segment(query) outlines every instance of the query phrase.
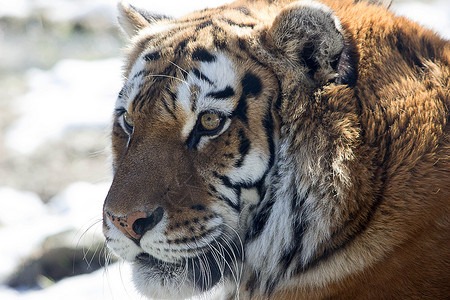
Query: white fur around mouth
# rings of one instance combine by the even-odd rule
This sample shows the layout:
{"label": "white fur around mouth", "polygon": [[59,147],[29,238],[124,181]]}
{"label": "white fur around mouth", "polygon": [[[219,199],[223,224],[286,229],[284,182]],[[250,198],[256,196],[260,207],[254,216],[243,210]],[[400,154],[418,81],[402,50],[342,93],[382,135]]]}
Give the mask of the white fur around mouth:
{"label": "white fur around mouth", "polygon": [[162,297],[167,298],[169,294],[171,299],[183,298],[189,294],[193,295],[209,291],[222,282],[240,273],[239,267],[240,265],[241,253],[232,240],[222,244],[215,242],[203,249],[193,249],[193,255],[189,257],[180,257],[177,261],[173,262],[165,260],[161,260],[151,254],[143,252],[137,255],[134,260],[133,266],[134,270],[133,275],[136,286],[142,293],[152,297]]}

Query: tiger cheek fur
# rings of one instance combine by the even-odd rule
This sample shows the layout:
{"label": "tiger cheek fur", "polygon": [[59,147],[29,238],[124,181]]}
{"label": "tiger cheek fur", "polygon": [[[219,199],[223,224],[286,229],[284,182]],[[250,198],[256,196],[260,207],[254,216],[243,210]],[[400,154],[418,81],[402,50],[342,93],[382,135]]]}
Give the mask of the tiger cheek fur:
{"label": "tiger cheek fur", "polygon": [[177,20],[121,3],[119,22],[131,39],[124,69],[124,84],[116,102],[112,133],[114,179],[104,204],[103,221],[108,248],[133,265],[133,281],[139,291],[150,298],[182,299],[221,288],[225,298],[255,299],[388,298],[443,298],[448,295],[449,253],[441,246],[449,240],[448,208],[450,203],[448,122],[450,61],[449,44],[414,24],[394,16],[381,6],[348,0],[315,2],[311,1],[239,1],[222,7],[195,12]]}

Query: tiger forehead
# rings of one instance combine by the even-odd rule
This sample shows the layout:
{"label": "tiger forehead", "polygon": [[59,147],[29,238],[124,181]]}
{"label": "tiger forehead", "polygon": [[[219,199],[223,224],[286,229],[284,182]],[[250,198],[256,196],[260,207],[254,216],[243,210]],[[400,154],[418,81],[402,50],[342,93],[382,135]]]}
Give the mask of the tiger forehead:
{"label": "tiger forehead", "polygon": [[208,50],[202,46],[198,46],[190,53],[178,59],[174,60],[160,56],[158,51],[152,51],[144,52],[137,60],[131,70],[126,83],[119,96],[116,106],[125,108],[131,111],[139,111],[150,106],[156,101],[161,102],[168,114],[175,115],[180,109],[186,112],[197,113],[208,110],[220,111],[225,114],[230,114],[236,105],[233,97],[237,92],[239,77],[234,59],[227,54],[221,51]]}
{"label": "tiger forehead", "polygon": [[236,47],[236,38],[245,39],[250,36],[255,28],[262,24],[260,15],[265,13],[260,11],[256,14],[246,7],[230,5],[218,8],[211,8],[189,14],[179,19],[168,19],[155,22],[145,29],[140,31],[133,41],[133,46],[128,54],[127,64],[125,73],[129,73],[135,61],[141,54],[149,49],[161,49],[160,53],[155,52],[156,55],[167,56],[190,53],[197,45],[202,45],[207,49],[231,50]]}

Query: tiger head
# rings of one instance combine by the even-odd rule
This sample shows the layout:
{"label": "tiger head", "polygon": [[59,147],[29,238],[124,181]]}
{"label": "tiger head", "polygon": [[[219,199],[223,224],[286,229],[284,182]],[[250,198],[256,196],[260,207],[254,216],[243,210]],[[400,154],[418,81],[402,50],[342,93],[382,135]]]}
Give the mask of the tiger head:
{"label": "tiger head", "polygon": [[[230,295],[241,289],[268,295],[295,275],[303,285],[323,285],[383,256],[383,249],[375,246],[361,252],[352,250],[363,242],[355,238],[380,205],[379,182],[373,179],[381,173],[363,158],[378,159],[380,155],[367,147],[361,147],[360,108],[354,95],[358,82],[354,41],[328,7],[319,3],[307,1],[238,1],[218,8],[202,10],[177,19],[153,14],[126,4],[119,5],[121,26],[131,39],[124,69],[124,85],[117,98],[112,131],[112,142],[114,178],[104,204],[103,226],[108,248],[133,265],[133,280],[138,290],[147,297],[180,299],[203,293],[222,285]],[[344,249],[335,260],[326,267],[322,264],[337,249]],[[379,223],[390,222],[382,216]],[[374,241],[369,235],[362,241]]]}
{"label": "tiger head", "polygon": [[[260,10],[257,15],[244,6],[234,5],[197,12],[178,20],[150,14],[122,3],[120,19],[123,28],[132,38],[125,68],[125,82],[116,102],[112,134],[114,179],[104,204],[104,230],[109,248],[134,266],[134,278],[137,288],[149,297],[180,298],[208,291],[220,282],[224,284],[240,284],[245,237],[253,234],[249,229],[249,217],[264,197],[274,175],[274,165],[279,151],[281,88],[280,78],[291,76],[302,83],[300,93],[306,95],[320,84],[338,79],[337,64],[344,45],[339,23],[329,10],[318,4],[295,5],[284,10],[277,17],[272,10]],[[287,35],[281,36],[296,18],[316,20],[323,28],[291,28],[291,35],[300,34],[295,45]]]}

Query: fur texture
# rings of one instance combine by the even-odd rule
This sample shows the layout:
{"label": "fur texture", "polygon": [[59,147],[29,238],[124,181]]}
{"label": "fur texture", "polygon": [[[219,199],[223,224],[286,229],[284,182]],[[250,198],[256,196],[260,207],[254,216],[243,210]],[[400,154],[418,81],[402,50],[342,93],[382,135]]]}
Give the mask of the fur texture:
{"label": "fur texture", "polygon": [[[445,299],[450,293],[449,211],[450,203],[450,130],[449,119],[450,91],[450,43],[404,18],[395,17],[384,6],[347,0],[299,1],[239,1],[222,7],[195,12],[177,20],[151,14],[122,3],[120,7],[122,28],[132,37],[124,70],[125,82],[116,104],[112,137],[115,176],[104,206],[104,232],[111,250],[134,265],[134,280],[138,289],[149,297],[177,299],[208,292],[222,285],[227,298],[254,299],[399,299]],[[205,119],[217,121],[211,130]]]}

